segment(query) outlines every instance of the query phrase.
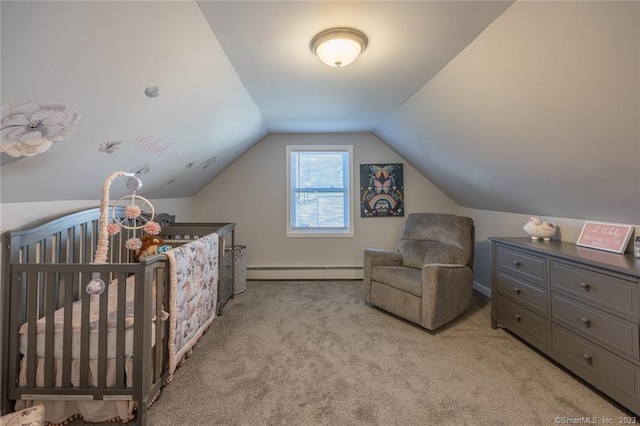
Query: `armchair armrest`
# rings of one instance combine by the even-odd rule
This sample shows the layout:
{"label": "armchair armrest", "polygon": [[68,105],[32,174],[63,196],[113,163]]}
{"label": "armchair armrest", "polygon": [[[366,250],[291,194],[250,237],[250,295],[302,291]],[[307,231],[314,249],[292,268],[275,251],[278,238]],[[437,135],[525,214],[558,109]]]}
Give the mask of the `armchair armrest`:
{"label": "armchair armrest", "polygon": [[443,268],[469,268],[467,265],[461,264],[438,263],[437,263],[432,263],[428,264],[424,264],[422,268],[423,270],[428,267]]}
{"label": "armchair armrest", "polygon": [[422,266],[422,279],[423,283],[422,298],[422,316],[423,326],[432,330],[448,322],[466,310],[471,304],[473,288],[473,271],[468,265],[460,264],[445,264],[433,263]]}
{"label": "armchair armrest", "polygon": [[364,299],[366,303],[370,303],[371,287],[371,278],[373,269],[378,266],[402,266],[402,257],[399,251],[395,250],[395,251],[379,249],[364,249],[364,263],[363,272],[364,294]]}

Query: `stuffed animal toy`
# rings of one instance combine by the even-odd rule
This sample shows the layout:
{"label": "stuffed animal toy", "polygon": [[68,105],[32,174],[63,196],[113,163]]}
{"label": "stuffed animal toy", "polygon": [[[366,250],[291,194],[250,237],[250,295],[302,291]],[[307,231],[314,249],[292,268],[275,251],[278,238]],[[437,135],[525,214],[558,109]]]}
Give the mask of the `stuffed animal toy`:
{"label": "stuffed animal toy", "polygon": [[158,248],[164,245],[164,240],[157,236],[146,234],[140,238],[142,246],[134,252],[134,261],[139,262],[142,258],[159,253]]}
{"label": "stuffed animal toy", "polygon": [[172,249],[173,247],[170,245],[162,245],[157,249],[158,253],[164,253]]}
{"label": "stuffed animal toy", "polygon": [[543,220],[535,216],[531,216],[528,221],[523,227],[524,231],[534,240],[542,239],[547,241],[556,234],[556,228],[554,224]]}

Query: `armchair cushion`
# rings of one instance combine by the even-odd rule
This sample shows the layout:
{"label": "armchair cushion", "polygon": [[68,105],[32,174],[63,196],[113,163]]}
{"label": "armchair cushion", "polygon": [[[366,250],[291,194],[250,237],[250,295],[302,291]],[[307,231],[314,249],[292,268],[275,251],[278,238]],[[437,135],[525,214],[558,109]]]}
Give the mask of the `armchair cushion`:
{"label": "armchair cushion", "polygon": [[426,264],[433,263],[448,263],[463,264],[472,267],[473,257],[473,251],[468,248],[474,244],[473,237],[473,222],[471,218],[458,216],[450,214],[426,213],[410,214],[407,218],[398,247],[401,254],[404,266],[419,268]]}
{"label": "armchair cushion", "polygon": [[411,268],[400,266],[379,266],[374,269],[372,273],[372,279],[377,282],[385,284],[419,297],[422,296],[422,269]]}
{"label": "armchair cushion", "polygon": [[459,263],[459,260],[464,259],[464,254],[460,248],[439,242],[435,241],[407,240],[400,240],[398,248],[402,256],[402,264],[407,267],[420,269],[426,264],[436,263],[440,264],[453,263]]}

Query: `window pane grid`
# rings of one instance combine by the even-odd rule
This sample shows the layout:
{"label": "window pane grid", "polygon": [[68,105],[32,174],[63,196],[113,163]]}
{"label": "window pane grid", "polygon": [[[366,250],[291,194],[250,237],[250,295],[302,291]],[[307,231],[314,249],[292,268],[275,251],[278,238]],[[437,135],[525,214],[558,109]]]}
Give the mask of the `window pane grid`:
{"label": "window pane grid", "polygon": [[290,186],[290,230],[306,233],[316,230],[321,233],[332,232],[343,233],[350,230],[350,207],[349,203],[350,191],[350,148],[346,150],[339,149],[333,150],[314,150],[301,148],[289,150]]}

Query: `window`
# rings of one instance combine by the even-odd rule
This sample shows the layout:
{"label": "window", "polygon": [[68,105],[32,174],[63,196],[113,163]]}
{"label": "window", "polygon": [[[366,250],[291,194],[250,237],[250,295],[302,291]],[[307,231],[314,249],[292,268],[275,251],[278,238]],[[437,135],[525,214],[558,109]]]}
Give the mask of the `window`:
{"label": "window", "polygon": [[352,174],[351,159],[353,150],[351,146],[287,146],[287,202],[288,206],[287,215],[287,236],[353,236],[352,220],[351,191]]}

